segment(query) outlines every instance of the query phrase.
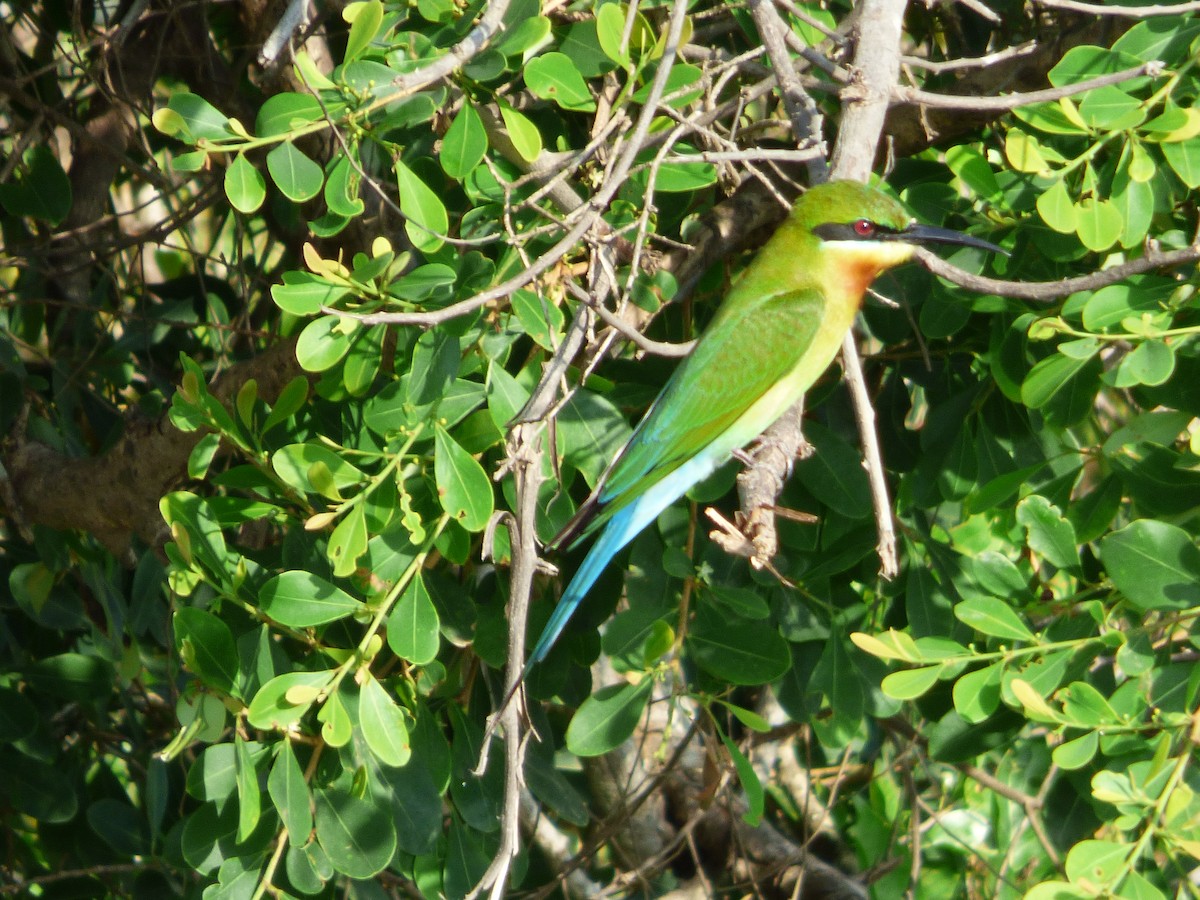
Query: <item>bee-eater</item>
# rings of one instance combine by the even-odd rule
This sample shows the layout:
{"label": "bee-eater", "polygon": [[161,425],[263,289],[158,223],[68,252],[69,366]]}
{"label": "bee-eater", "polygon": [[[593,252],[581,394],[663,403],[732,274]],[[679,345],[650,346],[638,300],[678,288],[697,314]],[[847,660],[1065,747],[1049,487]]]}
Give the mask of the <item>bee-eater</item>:
{"label": "bee-eater", "polygon": [[835,181],[813,187],[799,198],[789,215],[733,285],[720,309],[577,513],[551,546],[561,546],[603,529],[561,597],[530,656],[523,675],[546,656],[576,608],[613,557],[668,506],[770,426],[801,397],[832,362],[854,320],[867,287],[884,270],[909,260],[918,244],[938,243],[964,245],[1005,253],[992,243],[950,230],[916,223],[900,203],[877,189],[857,182]]}

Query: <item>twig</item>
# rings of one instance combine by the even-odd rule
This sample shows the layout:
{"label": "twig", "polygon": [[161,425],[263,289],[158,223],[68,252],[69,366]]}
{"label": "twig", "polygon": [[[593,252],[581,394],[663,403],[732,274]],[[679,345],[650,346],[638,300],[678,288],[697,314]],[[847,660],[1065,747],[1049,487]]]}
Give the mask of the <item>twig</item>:
{"label": "twig", "polygon": [[933,108],[991,112],[1002,112],[1023,106],[1050,101],[1054,101],[1101,87],[1112,85],[1142,76],[1157,77],[1163,73],[1164,67],[1160,61],[1150,61],[1136,67],[1100,76],[1070,85],[1031,92],[1015,93],[997,97],[975,97],[932,93],[915,88],[897,85],[892,90],[892,100],[898,104],[914,104]]}
{"label": "twig", "polygon": [[1124,6],[1093,4],[1074,0],[1032,0],[1036,5],[1065,11],[1076,12],[1092,15],[1110,16],[1139,19],[1171,15],[1178,15],[1191,12],[1200,11],[1200,2],[1183,2],[1172,4],[1145,6]]}
{"label": "twig", "polygon": [[688,355],[696,344],[695,340],[677,343],[655,341],[647,337],[619,316],[600,303],[595,301],[591,295],[572,282],[568,282],[566,286],[568,291],[597,314],[599,318],[643,351],[660,356],[676,358]]}
{"label": "twig", "polygon": [[272,65],[297,28],[302,24],[307,10],[308,0],[291,0],[283,14],[262,45],[258,58],[259,64],[266,67]]}
{"label": "twig", "polygon": [[901,61],[904,66],[922,69],[936,73],[967,69],[984,68],[1037,53],[1041,47],[1037,41],[1028,41],[1022,44],[1017,45],[979,57],[954,59],[945,61],[932,61],[912,56],[902,56]]}
{"label": "twig", "polygon": [[876,417],[866,388],[854,334],[850,330],[843,343],[842,360],[846,375],[846,383],[851,392],[867,473],[869,478],[878,539],[877,549],[880,560],[880,575],[886,579],[894,578],[899,572],[894,523],[876,430]]}
{"label": "twig", "polygon": [[749,8],[779,83],[781,94],[799,146],[816,148],[820,154],[806,161],[810,183],[819,183],[827,177],[827,150],[823,135],[823,118],[818,107],[800,83],[783,37],[785,26],[771,0],[750,0]]}
{"label": "twig", "polygon": [[1053,301],[1081,291],[1092,291],[1121,281],[1131,276],[1159,269],[1200,261],[1200,243],[1181,249],[1164,252],[1159,250],[1156,243],[1149,242],[1144,256],[1091,274],[1050,282],[1017,282],[995,279],[972,274],[954,266],[924,248],[918,248],[914,258],[937,276],[977,292],[1033,301]]}
{"label": "twig", "polygon": [[989,8],[979,0],[956,0],[962,5],[974,12],[981,17],[995,24],[1001,24],[1003,20],[997,13]]}
{"label": "twig", "polygon": [[[525,636],[528,610],[538,558],[536,534],[537,497],[542,475],[542,453],[538,446],[545,430],[534,424],[519,424],[510,434],[511,463],[517,495],[517,512],[512,543],[513,558],[510,583],[508,651],[510,663],[507,669],[505,696],[516,690],[520,680],[525,650]],[[489,889],[493,900],[503,898],[512,861],[520,849],[520,803],[526,738],[521,734],[521,707],[519,703],[509,703],[498,712],[504,732],[505,770],[500,846],[484,874],[468,896],[468,900]],[[481,775],[487,764],[491,733],[489,729],[475,774]]]}

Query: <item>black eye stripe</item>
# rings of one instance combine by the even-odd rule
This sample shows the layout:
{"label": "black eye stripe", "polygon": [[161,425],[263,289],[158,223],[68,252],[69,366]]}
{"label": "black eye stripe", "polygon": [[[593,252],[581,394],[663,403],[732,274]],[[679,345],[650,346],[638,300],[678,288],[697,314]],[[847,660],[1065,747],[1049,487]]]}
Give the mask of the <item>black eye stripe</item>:
{"label": "black eye stripe", "polygon": [[819,224],[812,229],[814,234],[826,241],[846,241],[885,240],[892,236],[899,234],[897,230],[875,223],[873,234],[862,234],[857,231],[855,223],[841,223],[833,222]]}

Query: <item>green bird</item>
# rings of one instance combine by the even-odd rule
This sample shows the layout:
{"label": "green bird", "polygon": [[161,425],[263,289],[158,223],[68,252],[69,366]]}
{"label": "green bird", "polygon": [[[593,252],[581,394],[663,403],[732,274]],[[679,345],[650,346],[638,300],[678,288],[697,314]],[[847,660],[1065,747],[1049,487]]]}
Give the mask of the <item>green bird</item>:
{"label": "green bird", "polygon": [[958,232],[916,223],[900,203],[877,189],[852,181],[835,181],[812,187],[798,199],[789,215],[732,286],[728,296],[689,356],[683,361],[579,511],[551,546],[571,545],[599,530],[600,534],[567,587],[532,652],[522,676],[543,660],[596,579],[620,550],[672,503],[770,426],[807,391],[833,361],[858,312],[866,289],[882,271],[910,259],[917,245],[935,243],[962,245],[1006,253],[992,243]]}

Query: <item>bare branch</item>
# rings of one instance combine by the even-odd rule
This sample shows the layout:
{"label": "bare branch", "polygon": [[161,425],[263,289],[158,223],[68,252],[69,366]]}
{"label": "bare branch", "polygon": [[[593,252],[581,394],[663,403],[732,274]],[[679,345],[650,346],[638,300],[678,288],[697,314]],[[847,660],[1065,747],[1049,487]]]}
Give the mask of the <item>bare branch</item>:
{"label": "bare branch", "polygon": [[1054,101],[1101,87],[1112,85],[1143,76],[1158,77],[1164,70],[1162,62],[1151,61],[1136,67],[1100,76],[1081,82],[1056,88],[1013,94],[997,97],[974,97],[938,94],[904,86],[893,87],[893,99],[898,103],[922,105],[933,108],[993,112],[1002,112],[1023,106],[1050,101]]}
{"label": "bare branch", "polygon": [[1121,6],[1080,2],[1076,0],[1031,0],[1035,5],[1060,10],[1100,16],[1109,16],[1140,19],[1172,15],[1179,15],[1200,10],[1200,2],[1183,2],[1172,4],[1145,6]]}
{"label": "bare branch", "polygon": [[1200,261],[1200,243],[1178,250],[1162,252],[1155,243],[1149,243],[1143,257],[1086,275],[1049,282],[1016,282],[990,278],[969,273],[948,263],[930,251],[919,248],[914,257],[937,276],[977,292],[1033,301],[1053,301],[1080,291],[1092,291],[1121,281],[1131,276],[1156,270]]}

